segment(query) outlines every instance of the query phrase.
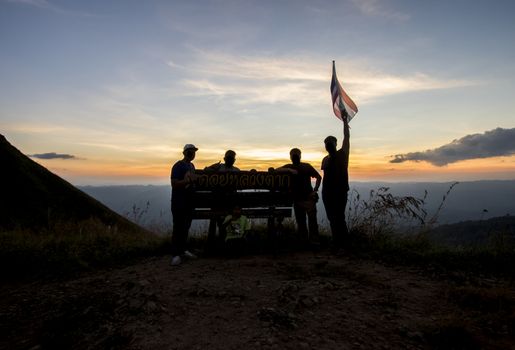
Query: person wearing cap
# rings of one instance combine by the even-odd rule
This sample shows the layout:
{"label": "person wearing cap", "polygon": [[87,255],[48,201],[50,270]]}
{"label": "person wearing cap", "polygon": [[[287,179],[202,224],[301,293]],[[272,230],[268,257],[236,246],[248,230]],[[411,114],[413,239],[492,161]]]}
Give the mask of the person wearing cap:
{"label": "person wearing cap", "polygon": [[[292,190],[294,202],[294,210],[298,233],[300,239],[306,242],[310,240],[317,243],[319,233],[318,228],[316,204],[318,200],[318,196],[317,192],[321,182],[321,177],[317,170],[308,163],[301,162],[301,150],[297,148],[292,148],[290,154],[291,164],[287,164],[275,170],[282,171],[287,170],[291,171],[294,175],[292,183]],[[313,189],[311,182],[312,177],[317,180]],[[308,226],[306,223],[306,215],[307,216]],[[308,227],[309,225],[309,237],[308,234]]]}
{"label": "person wearing cap", "polygon": [[333,136],[329,136],[324,140],[325,148],[329,154],[323,158],[321,167],[324,172],[322,191],[322,198],[330,225],[332,234],[333,248],[336,250],[343,248],[347,240],[349,234],[345,218],[346,213],[347,197],[349,188],[348,171],[350,144],[350,138],[349,125],[346,117],[343,118],[344,130],[344,138],[341,149],[337,149],[337,139]]}
{"label": "person wearing cap", "polygon": [[192,162],[195,158],[197,148],[192,144],[186,144],[183,149],[183,159],[176,162],[171,169],[171,183],[172,189],[171,204],[171,208],[173,219],[172,246],[172,256],[171,265],[177,265],[181,264],[183,258],[195,258],[196,256],[186,249],[188,234],[192,220],[194,207],[192,201],[192,196],[194,189],[195,173],[194,175],[195,168]]}

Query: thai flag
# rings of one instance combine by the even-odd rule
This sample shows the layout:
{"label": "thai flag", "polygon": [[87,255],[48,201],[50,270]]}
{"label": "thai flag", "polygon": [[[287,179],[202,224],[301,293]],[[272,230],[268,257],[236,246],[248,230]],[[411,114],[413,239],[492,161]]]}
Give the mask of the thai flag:
{"label": "thai flag", "polygon": [[344,116],[349,122],[353,118],[358,111],[358,109],[356,105],[343,89],[338,81],[336,74],[335,67],[335,61],[333,61],[333,67],[331,85],[330,89],[332,98],[333,109],[336,117],[340,119],[341,121]]}

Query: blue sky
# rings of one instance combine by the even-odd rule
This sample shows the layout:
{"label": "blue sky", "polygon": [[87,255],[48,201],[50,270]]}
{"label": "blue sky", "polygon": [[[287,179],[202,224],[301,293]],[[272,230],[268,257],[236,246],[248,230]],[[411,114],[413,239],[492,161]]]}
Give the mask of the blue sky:
{"label": "blue sky", "polygon": [[[74,158],[34,159],[75,184],[142,183],[167,183],[170,164],[181,156],[182,145],[193,142],[200,148],[196,161],[198,168],[221,159],[226,149],[235,149],[240,167],[263,169],[287,162],[290,147],[302,148],[303,159],[318,167],[324,152],[322,140],[331,133],[341,139],[341,123],[332,115],[329,90],[331,60],[335,59],[339,80],[360,109],[352,124],[351,181],[379,180],[398,181],[442,181],[515,177],[515,149],[511,144],[490,142],[488,152],[460,141],[464,136],[480,134],[477,141],[500,134],[490,131],[499,128],[512,132],[515,127],[515,17],[515,2],[509,1],[200,1],[98,1],[0,0],[0,131],[25,154],[71,154]],[[441,149],[460,153],[449,163],[415,158],[414,154]],[[406,161],[391,163],[395,155],[407,155]]]}

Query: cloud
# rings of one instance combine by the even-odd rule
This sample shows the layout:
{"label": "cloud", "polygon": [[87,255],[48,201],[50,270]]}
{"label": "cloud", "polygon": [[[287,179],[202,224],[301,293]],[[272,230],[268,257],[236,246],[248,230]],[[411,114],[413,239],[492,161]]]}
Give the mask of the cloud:
{"label": "cloud", "polygon": [[65,154],[58,154],[54,152],[49,152],[51,153],[47,153],[28,155],[33,158],[49,160],[52,159],[65,159],[63,160],[72,159],[79,159],[74,156],[75,155]]}
{"label": "cloud", "polygon": [[389,19],[401,21],[405,21],[410,19],[410,15],[402,12],[390,9],[387,9],[383,6],[384,2],[381,3],[379,0],[351,0],[354,5],[365,15],[375,17],[384,17]]}
{"label": "cloud", "polygon": [[[290,57],[259,55],[252,56],[236,55],[211,51],[195,50],[194,60],[181,65],[171,61],[167,64],[171,69],[179,70],[184,77],[181,81],[183,95],[214,97],[241,105],[259,103],[283,103],[303,108],[310,106],[327,104],[328,95],[328,82],[330,78],[330,61],[316,57],[297,55]],[[379,71],[357,61],[348,59],[337,61],[338,75],[346,90],[359,105],[387,95],[423,91],[444,89],[475,85],[475,82],[456,79],[444,79],[417,72],[406,75],[399,75]]]}
{"label": "cloud", "polygon": [[426,161],[436,166],[442,166],[463,160],[515,155],[515,128],[509,129],[498,128],[481,134],[476,134],[468,135],[443,146],[430,150],[395,155],[393,159],[389,163],[401,163],[407,161]]}
{"label": "cloud", "polygon": [[52,6],[48,1],[44,0],[7,0],[7,2],[14,3],[22,4],[36,7],[43,8],[51,8]]}
{"label": "cloud", "polygon": [[69,10],[62,7],[56,5],[46,0],[6,0],[7,2],[29,6],[51,11],[60,14],[64,15],[68,15],[88,17],[97,17],[97,15],[94,15],[88,12],[83,11],[79,11]]}

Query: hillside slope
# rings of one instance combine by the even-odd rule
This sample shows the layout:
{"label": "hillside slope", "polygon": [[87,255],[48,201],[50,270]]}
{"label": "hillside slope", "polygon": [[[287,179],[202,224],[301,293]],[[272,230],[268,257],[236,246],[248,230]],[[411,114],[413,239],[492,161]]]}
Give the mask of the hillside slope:
{"label": "hillside slope", "polygon": [[511,243],[515,241],[515,216],[506,215],[501,217],[491,218],[487,220],[471,220],[458,223],[439,226],[429,232],[429,238],[437,243],[453,246],[484,245],[491,243],[496,240],[501,239],[507,240]]}
{"label": "hillside slope", "polygon": [[139,232],[140,228],[72,185],[26,156],[8,142],[4,136],[0,134],[0,157],[2,164],[2,171],[0,171],[0,230],[25,229],[36,229],[50,226],[62,222],[77,222],[94,218],[107,225],[115,225],[120,229]]}

